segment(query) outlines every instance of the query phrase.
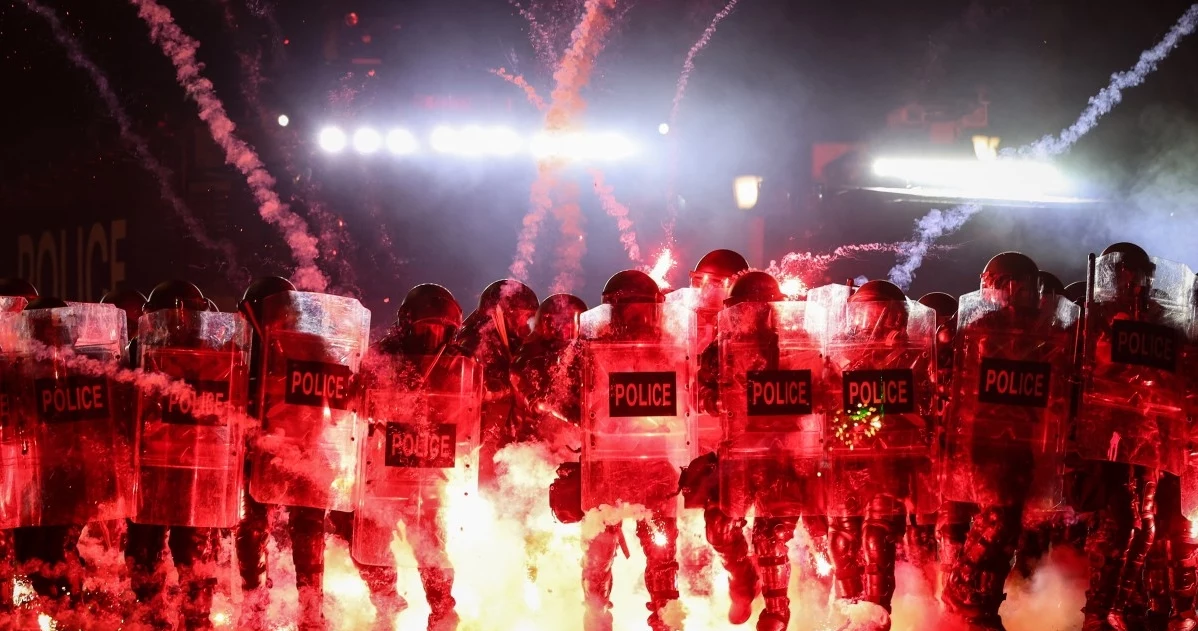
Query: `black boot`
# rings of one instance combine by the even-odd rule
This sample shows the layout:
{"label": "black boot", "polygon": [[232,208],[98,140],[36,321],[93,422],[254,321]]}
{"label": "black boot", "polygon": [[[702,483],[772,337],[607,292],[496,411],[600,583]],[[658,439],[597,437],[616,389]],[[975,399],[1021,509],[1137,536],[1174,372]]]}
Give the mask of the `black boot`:
{"label": "black boot", "polygon": [[724,567],[729,574],[729,587],[731,602],[728,618],[732,625],[744,624],[751,617],[751,605],[758,592],[758,575],[749,556],[749,547],[744,532],[745,520],[730,518],[718,509],[710,508],[704,512],[707,540],[720,557]]}
{"label": "black boot", "polygon": [[762,583],[762,592],[765,598],[765,608],[758,618],[757,631],[784,631],[790,619],[790,601],[788,595],[788,587],[790,580],[790,564],[788,556],[789,543],[793,538],[797,523],[797,518],[755,518],[753,533],[754,547]]}

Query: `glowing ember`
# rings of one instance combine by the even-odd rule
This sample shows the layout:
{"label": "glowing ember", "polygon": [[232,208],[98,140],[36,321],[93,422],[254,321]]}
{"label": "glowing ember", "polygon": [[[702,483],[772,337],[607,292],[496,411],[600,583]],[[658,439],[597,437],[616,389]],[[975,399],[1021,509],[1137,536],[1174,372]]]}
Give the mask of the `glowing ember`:
{"label": "glowing ember", "polygon": [[31,584],[26,578],[22,577],[13,578],[13,603],[16,605],[23,605],[31,601],[37,596]]}
{"label": "glowing ember", "polygon": [[43,613],[39,613],[38,618],[39,629],[42,631],[54,631],[57,627],[53,619],[48,615]]}
{"label": "glowing ember", "polygon": [[668,544],[668,539],[664,533],[659,531],[655,531],[653,535],[653,543],[658,546],[664,546]]}
{"label": "glowing ember", "polygon": [[658,255],[652,267],[645,270],[649,276],[653,278],[661,289],[669,289],[671,286],[667,279],[667,275],[677,263],[672,257],[672,253],[669,247],[665,247]]}
{"label": "glowing ember", "polygon": [[832,564],[823,553],[817,553],[815,556],[815,569],[818,576],[822,577],[826,577],[830,575],[832,570]]}
{"label": "glowing ember", "polygon": [[789,298],[794,299],[802,296],[806,294],[808,287],[804,284],[802,280],[797,277],[791,277],[783,280],[780,284],[780,288],[783,294]]}
{"label": "glowing ember", "polygon": [[230,613],[225,611],[213,611],[210,617],[210,620],[215,627],[222,627],[229,626],[232,621],[232,617]]}

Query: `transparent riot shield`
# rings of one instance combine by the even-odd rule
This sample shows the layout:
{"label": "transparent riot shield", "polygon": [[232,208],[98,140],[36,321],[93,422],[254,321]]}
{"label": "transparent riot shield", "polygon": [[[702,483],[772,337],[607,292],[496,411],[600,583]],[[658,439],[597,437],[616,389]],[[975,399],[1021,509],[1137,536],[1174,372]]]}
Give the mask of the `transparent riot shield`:
{"label": "transparent riot shield", "polygon": [[18,378],[19,400],[16,415],[16,439],[20,445],[17,468],[18,520],[20,526],[68,525],[127,517],[131,486],[130,445],[119,429],[123,426],[113,407],[109,375],[117,369],[126,341],[126,314],[111,304],[72,304],[59,308],[21,311],[17,324],[19,340]]}
{"label": "transparent riot shield", "polygon": [[961,296],[945,449],[941,462],[944,500],[977,504],[982,506],[1022,504],[1029,511],[1057,510],[1063,503],[1063,470],[1065,421],[1069,413],[1075,328],[1081,310],[1062,296],[1045,296],[1037,309],[1017,312],[984,299],[980,291]]}
{"label": "transparent riot shield", "polygon": [[582,314],[584,373],[583,403],[582,506],[585,511],[603,505],[631,505],[658,506],[677,494],[680,471],[695,457],[694,426],[691,412],[689,340],[693,334],[693,312],[668,305],[636,304],[619,306],[601,305]]}
{"label": "transparent riot shield", "polygon": [[937,510],[940,498],[917,494],[913,488],[921,473],[932,468],[933,413],[931,406],[933,394],[931,356],[934,351],[935,312],[917,302],[909,300],[902,302],[868,302],[844,304],[842,317],[830,317],[831,326],[825,350],[829,382],[826,448],[831,470],[825,485],[829,516],[861,516],[871,502],[884,501],[892,505],[910,501],[919,515]]}
{"label": "transparent riot shield", "polygon": [[20,470],[22,443],[17,431],[19,384],[18,364],[20,340],[18,330],[19,317],[17,313],[0,310],[0,529],[10,529],[19,526],[21,491],[24,486],[21,481]]}
{"label": "transparent riot shield", "polygon": [[[695,315],[695,334],[691,341],[691,356],[698,361],[704,351],[715,342],[719,314],[728,292],[727,287],[723,284],[710,283],[702,288],[683,287],[666,294],[666,302],[671,308],[689,311]],[[695,418],[697,449],[699,455],[716,451],[722,436],[721,421],[719,415],[706,413],[696,398],[691,403]],[[691,384],[690,391],[697,394],[699,390],[697,384]],[[692,371],[692,375],[698,376],[697,365]]]}
{"label": "transparent riot shield", "polygon": [[0,313],[13,313],[20,312],[28,302],[26,298],[19,296],[0,296]]}
{"label": "transparent riot shield", "polygon": [[356,299],[308,292],[284,292],[267,298],[263,304],[263,366],[260,434],[254,444],[249,492],[260,503],[317,508],[346,512],[352,511],[358,459],[358,418],[357,375],[369,334],[370,313]]}
{"label": "transparent riot shield", "polygon": [[[1083,347],[1083,374],[1076,435],[1078,452],[1083,459],[1132,464],[1179,474],[1183,471],[1188,434],[1184,408],[1184,382],[1179,363],[1192,314],[1189,305],[1195,274],[1180,263],[1154,258],[1155,269],[1148,288],[1121,287],[1122,253],[1112,253],[1097,258],[1093,302],[1087,306]],[[1144,300],[1134,298],[1145,293]]]}
{"label": "transparent riot shield", "polygon": [[[1182,516],[1193,522],[1198,522],[1198,317],[1192,311],[1190,326],[1181,359],[1185,400],[1185,414],[1189,424],[1188,443],[1185,453],[1185,469],[1181,476],[1182,494]],[[1198,312],[1198,299],[1190,306]]]}
{"label": "transparent riot shield", "polygon": [[[470,358],[443,356],[396,357],[394,364],[399,367],[397,379],[384,379],[366,392],[366,419],[368,429],[363,452],[351,551],[355,560],[366,565],[393,566],[398,562],[392,551],[393,540],[402,535],[412,549],[414,559],[419,567],[446,567],[444,513],[441,509],[451,492],[455,497],[477,494],[479,473],[478,462],[482,392],[481,376],[478,365]],[[399,565],[404,567],[410,559],[400,556]]]}
{"label": "transparent riot shield", "polygon": [[723,413],[723,445],[719,460],[721,509],[728,515],[743,517],[753,506],[758,517],[797,516],[821,511],[823,497],[817,485],[817,469],[823,457],[825,384],[822,351],[822,321],[818,306],[800,302],[744,303],[722,310],[719,323],[720,394]]}
{"label": "transparent riot shield", "polygon": [[148,373],[162,374],[171,379],[165,388],[141,387],[138,406],[134,468],[136,478],[132,519],[136,523],[211,528],[228,528],[238,524],[242,484],[250,338],[247,322],[238,314],[171,309],[143,315],[139,325],[139,365]]}

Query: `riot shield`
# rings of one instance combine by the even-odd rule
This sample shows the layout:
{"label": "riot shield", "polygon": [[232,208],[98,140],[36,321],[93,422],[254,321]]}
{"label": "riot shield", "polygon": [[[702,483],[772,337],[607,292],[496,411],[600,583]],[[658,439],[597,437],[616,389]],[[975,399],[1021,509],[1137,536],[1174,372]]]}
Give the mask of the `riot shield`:
{"label": "riot shield", "polygon": [[[366,419],[368,429],[363,452],[351,551],[355,560],[366,565],[392,566],[397,563],[390,546],[401,531],[412,548],[418,565],[425,567],[445,566],[442,506],[449,491],[457,496],[477,493],[482,387],[478,364],[463,356],[419,356],[396,358],[394,363],[401,366],[395,380],[385,380],[366,391]],[[409,560],[402,557],[400,566]]]}
{"label": "riot shield", "polygon": [[1188,437],[1184,406],[1184,381],[1179,364],[1185,336],[1190,324],[1190,300],[1194,279],[1193,272],[1180,263],[1154,258],[1155,270],[1146,301],[1141,302],[1127,296],[1131,292],[1119,289],[1123,253],[1112,253],[1096,258],[1094,300],[1087,308],[1083,346],[1083,371],[1076,437],[1079,454],[1085,460],[1119,462],[1182,474]]}
{"label": "riot shield", "polygon": [[28,302],[26,298],[19,296],[0,296],[0,313],[13,313],[20,312]]}
{"label": "riot shield", "polygon": [[1198,299],[1192,305],[1191,319],[1186,342],[1184,346],[1181,360],[1185,401],[1184,413],[1188,421],[1188,443],[1185,452],[1185,469],[1181,477],[1182,493],[1182,516],[1193,522],[1198,521],[1198,312]]}
{"label": "riot shield", "polygon": [[253,448],[250,488],[251,496],[260,503],[317,508],[346,512],[352,512],[358,457],[358,418],[357,375],[369,334],[370,313],[355,299],[310,292],[285,292],[268,297],[263,303],[263,342],[261,429]]}
{"label": "riot shield", "polygon": [[10,529],[19,526],[21,491],[25,486],[21,483],[20,468],[22,445],[17,431],[19,384],[17,365],[19,354],[18,313],[0,310],[0,529]]}
{"label": "riot shield", "polygon": [[126,314],[113,305],[73,303],[61,308],[26,310],[17,315],[19,396],[14,440],[20,443],[16,487],[19,526],[69,525],[127,517],[131,486],[130,445],[119,429],[122,425],[112,404],[109,376],[118,366],[126,341]]}
{"label": "riot shield", "polygon": [[798,516],[822,511],[822,499],[816,473],[823,456],[825,384],[822,353],[823,318],[817,305],[800,302],[744,303],[722,310],[719,321],[720,393],[723,416],[723,444],[719,460],[720,507],[727,515],[742,516],[753,506],[758,517]]}
{"label": "riot shield", "polygon": [[1045,295],[1037,309],[1019,313],[984,299],[980,291],[964,295],[959,299],[958,324],[945,447],[941,462],[944,500],[982,505],[1023,505],[1030,511],[1056,510],[1063,504],[1063,469],[1065,421],[1069,413],[1075,328],[1081,309],[1063,297]]}
{"label": "riot shield", "polygon": [[695,457],[694,426],[691,412],[689,340],[693,334],[693,312],[668,305],[637,304],[623,305],[613,310],[611,305],[601,305],[582,314],[584,373],[583,404],[582,507],[585,511],[603,505],[631,505],[658,506],[678,493],[679,472]]}
{"label": "riot shield", "polygon": [[939,498],[916,493],[912,482],[931,467],[933,430],[931,356],[934,351],[935,312],[917,302],[909,300],[901,302],[866,302],[845,304],[840,318],[831,313],[826,355],[829,388],[826,439],[826,450],[831,470],[825,485],[829,515],[844,516],[861,515],[872,498],[885,497],[892,501],[910,500],[918,514],[933,512],[940,506]]}
{"label": "riot shield", "polygon": [[[702,288],[684,287],[666,294],[666,303],[672,308],[682,309],[692,312],[695,316],[695,333],[691,341],[691,355],[697,362],[706,348],[715,342],[719,314],[728,291],[724,285],[711,283]],[[711,453],[717,449],[722,435],[721,420],[718,415],[705,413],[697,399],[692,399],[691,406],[694,412],[697,437],[697,450],[699,454]],[[697,384],[692,384],[689,390],[697,395],[698,391]],[[698,375],[697,369],[693,369],[692,375]]]}
{"label": "riot shield", "polygon": [[171,309],[143,315],[139,325],[139,363],[146,372],[162,374],[173,380],[165,389],[141,388],[138,406],[134,468],[136,478],[132,519],[136,523],[211,528],[228,528],[238,524],[242,484],[250,334],[246,321],[238,314]]}

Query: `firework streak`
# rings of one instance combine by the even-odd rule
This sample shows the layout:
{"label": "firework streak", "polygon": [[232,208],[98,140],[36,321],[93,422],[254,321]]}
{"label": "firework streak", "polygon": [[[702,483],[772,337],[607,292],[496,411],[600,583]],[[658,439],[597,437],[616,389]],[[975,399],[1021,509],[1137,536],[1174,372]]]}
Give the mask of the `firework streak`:
{"label": "firework streak", "polygon": [[[1113,74],[1109,84],[1089,100],[1089,104],[1076,121],[1058,136],[1046,136],[1035,142],[1011,151],[1003,151],[1004,155],[1016,155],[1040,158],[1062,154],[1097,125],[1100,118],[1110,112],[1122,99],[1122,91],[1140,84],[1179,44],[1182,39],[1193,32],[1198,24],[1198,3],[1190,7],[1159,43],[1142,53],[1134,67],[1127,71]],[[937,239],[955,232],[982,208],[979,204],[965,204],[943,212],[936,209],[917,221],[915,239],[910,249],[901,252],[889,275],[890,280],[905,290],[909,287],[930,245]]]}
{"label": "firework streak", "polygon": [[[613,8],[615,0],[587,0],[582,19],[572,34],[571,44],[554,73],[555,87],[551,95],[551,102],[546,112],[546,128],[551,134],[569,130],[586,107],[580,93],[589,81],[596,57],[602,48],[603,38],[612,24],[604,11]],[[554,203],[552,192],[557,187],[557,178],[563,165],[559,159],[546,159],[538,163],[538,178],[531,188],[530,198],[531,208],[525,217],[517,246],[517,254],[509,270],[516,279],[526,280],[535,250],[535,243],[541,222]],[[581,233],[581,213],[575,201],[564,202],[561,210],[554,212],[563,226],[563,242],[559,249],[558,272],[553,285],[556,291],[569,291],[577,283],[582,257],[585,253],[585,239]],[[577,237],[569,232],[575,228],[579,230]]]}
{"label": "firework streak", "polygon": [[197,42],[188,36],[174,23],[170,11],[153,0],[130,0],[150,29],[151,40],[161,48],[175,66],[177,79],[188,95],[198,105],[200,118],[208,125],[214,139],[224,150],[227,163],[234,166],[245,176],[259,206],[259,213],[263,219],[280,230],[288,244],[297,267],[293,274],[293,280],[298,288],[303,290],[324,291],[329,281],[316,265],[318,254],[317,240],[309,234],[307,223],[283,204],[273,188],[274,180],[254,150],[234,133],[235,127],[219,99],[211,82],[200,74],[201,67],[196,58]]}
{"label": "firework streak", "polygon": [[[698,53],[707,45],[714,34],[719,23],[729,15],[740,0],[729,0],[722,10],[717,13],[687,54],[677,84],[668,123],[669,128],[674,129],[678,113],[690,76],[694,69],[694,60]],[[670,161],[669,188],[667,200],[667,242],[671,242],[677,211],[675,188],[675,182],[677,175],[677,164],[678,156],[676,135],[670,144]]]}
{"label": "firework streak", "polygon": [[35,0],[24,0],[27,8],[45,19],[58,43],[65,49],[72,63],[89,75],[110,115],[117,123],[121,136],[133,149],[144,169],[154,176],[158,183],[160,195],[171,207],[195,240],[203,247],[224,255],[230,280],[238,284],[247,281],[236,262],[232,244],[227,241],[216,242],[208,236],[204,226],[171,187],[172,173],[154,157],[145,139],[133,131],[131,121],[112,89],[106,76],[84,53],[79,42],[67,32],[53,11]]}

